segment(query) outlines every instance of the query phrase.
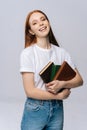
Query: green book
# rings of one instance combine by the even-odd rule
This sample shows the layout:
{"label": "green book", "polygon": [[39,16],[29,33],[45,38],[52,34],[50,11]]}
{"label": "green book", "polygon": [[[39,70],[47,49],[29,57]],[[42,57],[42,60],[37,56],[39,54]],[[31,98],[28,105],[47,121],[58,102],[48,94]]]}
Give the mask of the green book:
{"label": "green book", "polygon": [[54,78],[56,74],[60,67],[60,65],[58,65],[52,64],[51,72],[50,79],[51,82]]}

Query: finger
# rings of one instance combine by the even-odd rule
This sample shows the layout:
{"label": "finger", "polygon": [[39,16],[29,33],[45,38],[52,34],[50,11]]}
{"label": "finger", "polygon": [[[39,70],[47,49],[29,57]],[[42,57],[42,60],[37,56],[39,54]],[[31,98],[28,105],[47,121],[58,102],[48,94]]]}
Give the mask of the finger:
{"label": "finger", "polygon": [[54,81],[52,81],[46,84],[47,86],[52,85],[56,82]]}
{"label": "finger", "polygon": [[57,92],[51,89],[48,90],[48,91],[54,94],[57,94]]}
{"label": "finger", "polygon": [[56,93],[56,90],[54,88],[50,87],[48,88],[47,89],[47,90],[52,92],[55,93]]}

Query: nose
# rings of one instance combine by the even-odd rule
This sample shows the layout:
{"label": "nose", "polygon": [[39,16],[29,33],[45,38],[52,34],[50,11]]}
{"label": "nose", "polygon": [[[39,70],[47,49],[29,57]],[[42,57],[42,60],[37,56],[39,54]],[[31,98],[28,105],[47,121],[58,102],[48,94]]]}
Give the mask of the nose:
{"label": "nose", "polygon": [[42,26],[44,25],[43,21],[40,21],[39,25]]}

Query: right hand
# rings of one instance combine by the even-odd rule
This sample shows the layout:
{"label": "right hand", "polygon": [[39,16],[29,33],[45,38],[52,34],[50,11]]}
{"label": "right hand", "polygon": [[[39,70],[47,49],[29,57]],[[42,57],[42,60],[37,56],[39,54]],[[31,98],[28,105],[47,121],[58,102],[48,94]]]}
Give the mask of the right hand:
{"label": "right hand", "polygon": [[70,89],[64,89],[64,90],[56,94],[56,96],[58,100],[62,100],[68,98],[71,92]]}
{"label": "right hand", "polygon": [[54,80],[50,82],[46,84],[45,84],[47,91],[52,92],[50,93],[56,94],[62,89],[65,87],[65,81]]}

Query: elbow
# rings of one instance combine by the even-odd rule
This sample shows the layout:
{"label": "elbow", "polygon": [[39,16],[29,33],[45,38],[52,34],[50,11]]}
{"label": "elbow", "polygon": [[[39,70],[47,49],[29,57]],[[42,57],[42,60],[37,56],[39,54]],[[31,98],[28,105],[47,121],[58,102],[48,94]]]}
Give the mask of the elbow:
{"label": "elbow", "polygon": [[76,74],[77,86],[82,86],[84,82],[82,77],[79,73],[77,69],[76,68],[76,73],[78,74]]}
{"label": "elbow", "polygon": [[82,79],[81,84],[82,86],[84,82],[84,81]]}
{"label": "elbow", "polygon": [[82,86],[84,82],[82,78],[81,78],[79,82],[79,86]]}
{"label": "elbow", "polygon": [[33,98],[33,96],[32,92],[25,92],[27,97],[29,98]]}
{"label": "elbow", "polygon": [[30,98],[34,98],[35,96],[35,92],[33,88],[25,91],[27,97]]}

